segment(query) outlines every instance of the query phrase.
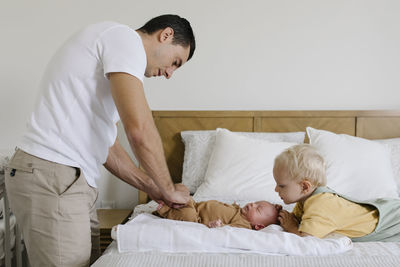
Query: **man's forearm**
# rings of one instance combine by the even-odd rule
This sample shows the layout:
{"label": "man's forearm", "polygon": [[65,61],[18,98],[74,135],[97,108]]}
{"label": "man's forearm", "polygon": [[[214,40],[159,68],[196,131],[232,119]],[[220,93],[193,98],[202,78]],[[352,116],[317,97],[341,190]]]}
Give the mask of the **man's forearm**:
{"label": "man's forearm", "polygon": [[104,165],[107,170],[117,177],[131,185],[145,192],[158,189],[153,180],[135,165],[126,151],[122,147],[117,139],[113,146],[109,150],[109,152],[106,163]]}
{"label": "man's forearm", "polygon": [[166,196],[167,195],[175,190],[174,185],[172,182],[166,162],[162,145],[161,139],[156,128],[154,124],[151,119],[148,123],[147,129],[140,133],[136,133],[133,135],[129,135],[129,130],[128,131],[128,139],[132,149],[137,157],[139,161],[140,165],[153,180]]}
{"label": "man's forearm", "polygon": [[135,77],[125,73],[110,73],[110,83],[114,101],[116,105],[128,139],[131,147],[145,172],[150,176],[160,189],[165,196],[168,196],[176,190],[170,176],[166,163],[161,140],[154,122],[151,111],[145,98],[143,86],[140,80]]}

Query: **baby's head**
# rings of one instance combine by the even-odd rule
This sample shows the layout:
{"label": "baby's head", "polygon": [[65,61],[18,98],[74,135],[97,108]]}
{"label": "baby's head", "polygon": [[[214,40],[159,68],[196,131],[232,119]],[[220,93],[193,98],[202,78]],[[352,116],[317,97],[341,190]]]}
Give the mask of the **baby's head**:
{"label": "baby's head", "polygon": [[296,145],[289,148],[284,151],[275,158],[273,173],[276,184],[275,190],[286,204],[294,203],[305,199],[310,196],[316,187],[326,185],[325,163],[323,158],[314,147],[308,144],[304,144],[300,145]]}
{"label": "baby's head", "polygon": [[278,214],[281,207],[277,205],[272,204],[266,201],[256,201],[258,202],[249,203],[244,206],[241,210],[242,215],[251,223],[253,229],[259,230],[269,225],[278,223]]}

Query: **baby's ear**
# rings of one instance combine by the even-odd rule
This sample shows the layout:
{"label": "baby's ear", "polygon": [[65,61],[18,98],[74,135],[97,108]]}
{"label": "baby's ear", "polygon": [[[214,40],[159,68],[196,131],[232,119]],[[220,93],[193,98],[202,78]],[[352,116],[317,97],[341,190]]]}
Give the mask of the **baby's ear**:
{"label": "baby's ear", "polygon": [[264,228],[265,228],[265,226],[260,224],[256,224],[254,227],[255,230],[260,230]]}

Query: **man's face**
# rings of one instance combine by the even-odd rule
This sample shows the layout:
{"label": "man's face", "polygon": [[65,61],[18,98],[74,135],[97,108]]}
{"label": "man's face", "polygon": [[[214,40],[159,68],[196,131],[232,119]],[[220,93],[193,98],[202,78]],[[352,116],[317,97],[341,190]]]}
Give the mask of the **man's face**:
{"label": "man's face", "polygon": [[152,54],[148,55],[146,68],[145,75],[147,77],[160,76],[164,76],[168,79],[172,76],[173,72],[181,66],[187,61],[189,55],[190,47],[185,47],[176,44],[172,44],[172,37],[160,43],[154,50]]}
{"label": "man's face", "polygon": [[280,198],[284,201],[285,204],[288,204],[297,202],[303,198],[304,196],[300,183],[291,178],[286,168],[282,167],[278,168],[274,167],[273,171],[273,175],[276,182],[276,184],[275,191],[279,194]]}

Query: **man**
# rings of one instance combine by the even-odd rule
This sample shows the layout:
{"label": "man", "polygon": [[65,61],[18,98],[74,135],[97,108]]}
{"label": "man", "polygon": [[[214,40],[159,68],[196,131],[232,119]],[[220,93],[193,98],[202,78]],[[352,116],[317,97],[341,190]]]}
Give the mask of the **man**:
{"label": "man", "polygon": [[[54,56],[48,66],[40,85],[43,93],[27,125],[27,130],[7,168],[6,183],[11,207],[22,230],[31,266],[88,266],[92,248],[92,262],[98,255],[98,223],[95,211],[95,203],[98,193],[96,187],[99,176],[99,168],[101,163],[112,173],[129,184],[148,193],[151,198],[175,206],[184,205],[190,198],[186,186],[173,184],[165,161],[161,140],[145,97],[143,87],[143,77],[164,76],[169,79],[175,70],[192,57],[195,49],[195,40],[189,21],[176,15],[164,15],[152,19],[136,31],[127,26],[112,22],[105,22],[91,25],[76,34],[65,43]],[[121,119],[131,147],[144,170],[138,169],[118,141],[116,124]]]}

